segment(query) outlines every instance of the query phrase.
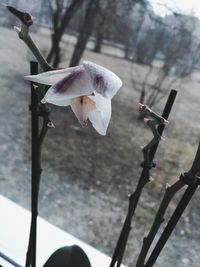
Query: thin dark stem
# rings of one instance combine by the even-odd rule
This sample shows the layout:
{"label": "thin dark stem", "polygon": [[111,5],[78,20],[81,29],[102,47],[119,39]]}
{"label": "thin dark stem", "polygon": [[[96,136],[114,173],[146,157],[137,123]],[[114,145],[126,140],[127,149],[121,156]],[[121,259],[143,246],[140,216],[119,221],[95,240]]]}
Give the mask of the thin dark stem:
{"label": "thin dark stem", "polygon": [[[32,144],[32,173],[31,196],[31,223],[29,239],[28,247],[25,266],[28,267],[36,267],[36,252],[37,226],[38,204],[38,200],[40,180],[42,170],[41,165],[41,153],[42,143],[45,136],[49,127],[53,127],[49,119],[49,112],[44,104],[42,110],[41,109],[40,99],[38,96],[34,86],[33,82],[31,82],[31,103],[30,107],[31,115],[31,122]],[[48,63],[43,56],[40,50],[33,41],[29,33],[29,26],[33,25],[34,18],[30,14],[22,12],[10,6],[7,6],[8,10],[14,15],[21,21],[21,29],[15,26],[15,30],[17,31],[19,38],[23,40],[24,42],[32,52],[39,63],[41,67],[44,71],[48,71],[53,69]],[[38,74],[38,62],[31,62],[31,75]],[[43,117],[43,126],[41,132],[39,128],[39,116]]]}
{"label": "thin dark stem", "polygon": [[[200,178],[198,174],[200,166],[200,144],[199,144],[192,166],[190,170],[186,173],[181,174],[180,179],[173,185],[167,188],[163,199],[161,203],[150,231],[147,237],[144,238],[143,245],[139,256],[135,267],[152,267],[156,261],[159,255],[166,243],[172,232],[179,220],[181,216],[188,204],[200,183]],[[145,266],[144,264],[145,260],[148,252],[153,241],[164,218],[163,218],[167,208],[170,202],[176,193],[185,185],[189,185],[188,186],[182,198],[179,202],[172,216],[159,239]]]}
{"label": "thin dark stem", "polygon": [[[168,98],[167,103],[165,106],[165,107],[163,111],[162,117],[166,119],[167,120],[173,106],[173,104],[175,100],[177,93],[177,91],[173,89],[172,89]],[[152,148],[149,154],[150,160],[152,161],[156,153],[159,143],[158,141]],[[165,125],[164,124],[160,124],[158,127],[158,133],[159,133],[161,137],[163,133],[163,132],[165,128]]]}
{"label": "thin dark stem", "polygon": [[[143,169],[139,180],[135,191],[130,197],[129,200],[129,206],[126,218],[115,249],[111,262],[110,267],[114,267],[117,262],[117,267],[119,267],[121,264],[125,250],[129,235],[131,228],[131,222],[140,198],[142,192],[144,187],[149,181],[149,175],[150,177],[149,171],[153,166],[154,168],[153,159],[154,157],[160,140],[156,140],[156,143],[155,143],[151,141],[152,145],[149,149],[147,158],[149,162],[144,162],[143,165]],[[174,102],[177,93],[175,90],[171,90],[171,92],[166,103],[162,116],[163,118],[167,120]],[[157,130],[160,136],[161,136],[165,127],[164,123],[163,125],[159,125]]]}
{"label": "thin dark stem", "polygon": [[[126,246],[126,243],[128,239],[129,233],[131,229],[131,224],[132,216],[133,216],[137,205],[137,201],[141,193],[143,188],[145,185],[149,180],[149,174],[147,170],[143,169],[140,179],[140,183],[138,183],[137,187],[134,193],[130,196],[129,201],[129,206],[127,215],[121,232],[115,249],[110,266],[110,267],[114,267],[116,263],[117,262],[119,266],[120,266],[123,256],[124,251]],[[141,177],[146,177],[146,179],[141,179]]]}
{"label": "thin dark stem", "polygon": [[198,186],[199,185],[195,183],[192,185],[188,186],[182,198],[176,208],[172,216],[164,230],[152,253],[151,254],[147,262],[144,266],[145,267],[152,267],[156,261],[159,255],[166,243],[171,234],[182,215],[184,211],[189,203],[195,192]]}
{"label": "thin dark stem", "polygon": [[[42,143],[49,127],[52,127],[52,123],[49,119],[49,111],[44,104],[41,110],[41,104],[39,103],[39,99],[35,88],[32,82],[31,84],[31,106],[30,104],[32,127],[31,126],[32,139],[32,174],[31,197],[31,226],[30,230],[29,241],[25,267],[36,267],[36,255],[37,233],[37,225],[38,205],[38,201],[40,181],[41,174],[42,170],[41,165],[41,153]],[[34,75],[38,73],[38,62],[31,62],[31,74]],[[39,116],[43,117],[43,126],[40,132],[39,125]]]}
{"label": "thin dark stem", "polygon": [[137,187],[134,193],[130,196],[129,201],[129,205],[128,212],[122,231],[120,242],[120,246],[119,250],[118,255],[117,267],[120,267],[123,257],[126,246],[131,228],[131,224],[132,218],[134,215],[139,199],[143,189],[148,182],[150,181],[149,176],[150,178],[149,169],[143,169],[141,176],[142,177],[143,177],[140,182],[141,183],[138,183]]}
{"label": "thin dark stem", "polygon": [[174,196],[185,184],[180,180],[179,180],[171,186],[166,189],[164,196],[157,213],[152,226],[147,237],[145,237],[143,241],[143,245],[136,264],[136,267],[143,267],[147,254],[154,239],[157,233],[160,226],[164,220],[164,215],[168,207],[170,202]]}
{"label": "thin dark stem", "polygon": [[195,156],[195,158],[193,164],[189,172],[190,173],[194,175],[199,175],[200,173],[200,142]]}
{"label": "thin dark stem", "polygon": [[[26,262],[26,267],[30,266],[35,267],[36,248],[36,244],[37,222],[37,213],[38,199],[37,201],[38,195],[39,180],[40,172],[40,163],[38,167],[38,148],[39,126],[39,118],[37,113],[38,101],[38,100],[33,83],[31,83],[31,104],[30,108],[31,112],[31,121],[32,127],[31,125],[32,141],[32,172],[31,199],[31,210],[32,214],[31,221],[31,228],[30,232],[28,248]],[[38,64],[35,62],[31,62],[31,74],[34,75],[38,73]]]}

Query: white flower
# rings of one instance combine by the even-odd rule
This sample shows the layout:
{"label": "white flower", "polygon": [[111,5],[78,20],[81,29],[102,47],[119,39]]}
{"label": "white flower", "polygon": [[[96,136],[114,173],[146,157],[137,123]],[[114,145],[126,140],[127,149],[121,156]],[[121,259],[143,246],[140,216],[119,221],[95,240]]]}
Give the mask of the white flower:
{"label": "white flower", "polygon": [[51,103],[60,106],[66,106],[70,105],[72,109],[82,126],[84,126],[89,118],[93,126],[100,134],[105,135],[106,133],[111,116],[111,98],[115,95],[122,85],[122,82],[119,77],[109,70],[92,62],[84,61],[83,64],[78,66],[64,69],[50,71],[34,75],[25,76],[24,79],[43,84],[52,85],[49,89],[42,100],[42,103]]}

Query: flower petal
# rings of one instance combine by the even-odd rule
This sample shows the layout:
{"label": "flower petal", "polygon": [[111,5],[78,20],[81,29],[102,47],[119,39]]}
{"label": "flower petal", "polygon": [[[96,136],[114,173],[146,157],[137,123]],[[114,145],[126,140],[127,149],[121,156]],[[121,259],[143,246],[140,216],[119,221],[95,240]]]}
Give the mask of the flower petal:
{"label": "flower petal", "polygon": [[50,71],[41,73],[37,75],[32,75],[24,76],[24,79],[35,82],[43,84],[52,85],[56,83],[60,80],[71,74],[74,71],[80,67],[81,66],[76,66],[78,67],[74,67],[57,70]]}
{"label": "flower petal", "polygon": [[56,104],[55,104],[54,97],[52,100],[51,98],[47,101],[46,101],[45,96],[41,101],[41,103],[45,104],[47,102],[49,103],[57,105],[58,106],[67,106],[71,104],[71,97],[70,99],[66,99],[65,97],[65,99],[61,98],[57,99],[59,98],[56,99]]}
{"label": "flower petal", "polygon": [[88,116],[94,128],[102,135],[106,135],[106,132],[110,121],[111,115],[111,100],[102,96],[96,92],[94,96],[89,96],[89,98],[96,102],[96,109],[92,110],[89,114]]}
{"label": "flower petal", "polygon": [[92,94],[94,89],[93,88],[90,79],[83,66],[79,66],[79,67],[71,71],[71,73],[60,80],[51,87],[49,89],[45,95],[43,99],[43,103],[48,102],[57,105],[61,105],[62,102],[65,107],[65,101],[69,102],[68,101],[73,98],[86,95],[90,95]]}
{"label": "flower petal", "polygon": [[89,61],[85,61],[84,60],[83,65],[86,71],[90,77],[91,81],[96,92],[97,92],[107,98],[111,98],[110,99],[115,95],[122,85],[122,81],[120,79],[116,74],[109,70],[101,66]]}
{"label": "flower petal", "polygon": [[86,96],[82,96],[72,99],[71,103],[71,107],[73,111],[78,119],[81,125],[84,126],[87,124],[87,120],[90,113],[91,112],[96,109],[96,104],[93,100]]}

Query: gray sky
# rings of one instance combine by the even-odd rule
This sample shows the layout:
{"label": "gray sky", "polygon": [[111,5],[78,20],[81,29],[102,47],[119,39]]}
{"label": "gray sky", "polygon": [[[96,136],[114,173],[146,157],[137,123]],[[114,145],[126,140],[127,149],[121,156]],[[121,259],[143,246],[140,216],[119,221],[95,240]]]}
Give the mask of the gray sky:
{"label": "gray sky", "polygon": [[176,11],[183,13],[189,14],[193,14],[199,17],[200,19],[200,0],[149,0],[155,12],[162,16],[163,16],[170,12],[165,6],[165,5],[170,8]]}

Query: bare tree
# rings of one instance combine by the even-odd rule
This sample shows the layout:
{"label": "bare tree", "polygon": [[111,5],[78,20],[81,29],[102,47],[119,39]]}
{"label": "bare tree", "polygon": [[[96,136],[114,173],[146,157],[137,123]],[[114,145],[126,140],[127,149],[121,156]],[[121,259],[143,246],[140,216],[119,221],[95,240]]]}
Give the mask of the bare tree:
{"label": "bare tree", "polygon": [[70,21],[75,13],[80,8],[84,1],[80,0],[73,0],[69,1],[61,0],[53,0],[49,2],[49,8],[51,12],[53,25],[53,31],[51,39],[52,39],[51,47],[49,52],[47,56],[47,61],[52,63],[54,67],[58,67],[57,66],[60,61],[60,42],[65,31]]}
{"label": "bare tree", "polygon": [[101,26],[99,28],[97,25],[96,29],[95,40],[94,48],[94,52],[99,53],[101,52],[101,50],[105,34],[107,22],[106,20],[108,19],[104,16],[99,16],[98,19],[97,24]]}
{"label": "bare tree", "polygon": [[73,66],[78,64],[85,49],[87,42],[93,31],[96,29],[96,41],[95,50],[100,52],[102,42],[104,38],[108,38],[110,40],[113,36],[113,41],[117,41],[117,37],[125,33],[119,33],[119,28],[118,26],[123,17],[128,16],[128,14],[134,7],[137,2],[145,2],[145,0],[125,0],[121,1],[115,0],[90,0],[87,7],[84,21],[80,30],[80,33],[71,59],[70,66]]}
{"label": "bare tree", "polygon": [[[189,18],[191,22],[189,29],[188,26],[187,16],[184,16],[176,27],[172,24],[171,27],[166,27],[157,23],[155,28],[149,29],[145,34],[143,33],[142,37],[138,43],[137,58],[137,63],[146,65],[147,72],[142,75],[139,82],[136,77],[132,79],[133,85],[140,93],[140,102],[148,105],[151,107],[160,101],[172,86],[173,84],[191,73],[199,62],[200,42],[195,37],[193,33],[195,29],[193,23],[193,18]],[[159,53],[161,67],[154,67],[154,60]]]}
{"label": "bare tree", "polygon": [[84,51],[88,40],[92,32],[94,24],[94,21],[98,11],[99,5],[98,7],[99,0],[90,0],[87,6],[85,16],[80,32],[72,57],[71,56],[70,66],[73,66],[78,65],[79,62],[82,55]]}

